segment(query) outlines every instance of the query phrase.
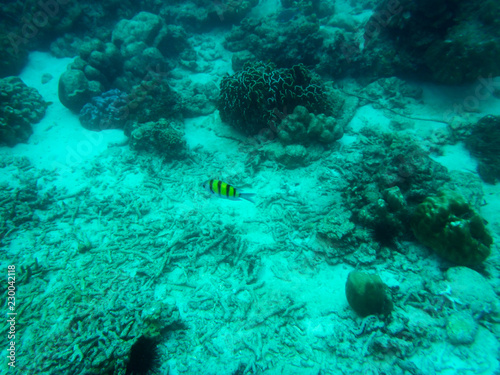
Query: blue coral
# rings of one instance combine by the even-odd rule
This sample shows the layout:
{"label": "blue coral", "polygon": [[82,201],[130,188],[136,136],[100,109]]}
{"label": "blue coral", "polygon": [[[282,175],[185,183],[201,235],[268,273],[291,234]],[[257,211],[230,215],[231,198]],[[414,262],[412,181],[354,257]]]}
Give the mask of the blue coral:
{"label": "blue coral", "polygon": [[117,128],[123,128],[129,116],[128,103],[128,95],[118,89],[112,89],[99,96],[92,98],[91,102],[86,104],[80,112],[79,118],[82,125],[86,129],[98,131]]}

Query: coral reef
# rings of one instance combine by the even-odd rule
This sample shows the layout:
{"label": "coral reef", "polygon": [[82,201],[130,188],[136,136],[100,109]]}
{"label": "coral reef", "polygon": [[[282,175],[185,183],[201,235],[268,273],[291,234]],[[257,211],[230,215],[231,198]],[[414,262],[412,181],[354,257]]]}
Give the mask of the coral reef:
{"label": "coral reef", "polygon": [[323,37],[320,31],[320,25],[315,15],[306,16],[300,13],[286,22],[280,22],[278,13],[265,18],[247,18],[242,21],[239,26],[235,26],[226,37],[224,44],[225,48],[232,52],[250,51],[254,57],[254,61],[271,61],[281,68],[288,67],[300,63],[310,66],[315,66],[320,60],[323,50]]}
{"label": "coral reef", "polygon": [[459,265],[472,266],[482,263],[490,254],[490,247],[493,241],[485,226],[483,220],[462,197],[453,192],[442,192],[436,197],[428,197],[417,208],[413,214],[411,226],[414,234],[420,242],[433,249],[438,255],[451,262]]}
{"label": "coral reef", "polygon": [[180,95],[172,89],[163,75],[151,73],[148,77],[139,84],[134,86],[130,91],[128,98],[129,103],[128,106],[131,118],[139,123],[151,121],[157,121],[162,118],[180,118],[182,113],[183,105]]}
{"label": "coral reef", "polygon": [[304,65],[296,65],[289,69],[278,69],[272,64],[256,63],[254,64],[245,64],[243,70],[232,75],[224,77],[220,85],[220,96],[218,106],[222,120],[228,123],[244,133],[253,135],[264,129],[276,126],[286,114],[292,112],[299,105],[303,106],[310,112],[317,114],[322,113],[329,116],[331,110],[324,91],[319,83]]}
{"label": "coral reef", "polygon": [[197,82],[190,80],[186,80],[174,85],[176,91],[180,96],[182,98],[178,101],[182,103],[182,114],[186,117],[194,117],[207,115],[214,112],[216,109],[216,105],[219,95],[219,89],[215,83],[211,81],[204,83]]}
{"label": "coral reef", "polygon": [[4,245],[3,239],[6,233],[15,233],[21,229],[25,230],[36,227],[40,219],[38,215],[41,210],[45,210],[54,200],[50,191],[43,191],[37,183],[38,179],[43,178],[43,172],[35,170],[28,158],[24,157],[20,158],[2,157],[0,164],[0,168],[12,167],[21,169],[25,171],[20,177],[15,189],[11,186],[2,183],[0,191],[0,199],[3,203],[0,207],[0,245]]}
{"label": "coral reef", "polygon": [[172,90],[166,81],[160,76],[153,76],[151,79],[133,87],[130,94],[125,93],[117,89],[113,89],[92,98],[90,103],[85,104],[81,111],[79,116],[82,126],[90,130],[102,130],[114,128],[123,128],[127,123],[132,122],[144,123],[145,122],[168,118],[179,118],[181,114],[180,96]]}
{"label": "coral reef", "polygon": [[337,123],[336,117],[332,116],[326,116],[323,114],[316,115],[309,113],[305,107],[301,106],[296,106],[293,112],[282,120],[277,129],[277,135],[279,140],[285,145],[292,144],[308,144],[312,142],[316,142],[328,144],[341,138],[343,134],[343,127]]}
{"label": "coral reef", "polygon": [[392,134],[378,134],[373,130],[365,129],[362,134],[368,138],[364,143],[359,160],[346,162],[342,168],[348,171],[346,177],[350,185],[345,191],[344,195],[347,204],[353,212],[353,221],[361,224],[373,230],[375,239],[382,239],[384,243],[389,244],[409,231],[408,219],[410,210],[428,196],[436,193],[449,178],[446,168],[431,159],[428,153],[421,148],[415,141],[408,137]]}
{"label": "coral reef", "polygon": [[156,152],[161,155],[170,158],[178,158],[183,156],[185,152],[186,144],[182,137],[183,133],[175,129],[180,124],[162,119],[155,122],[135,123],[126,129],[126,133],[129,137],[131,148],[137,150],[145,150],[151,152]]}
{"label": "coral reef", "polygon": [[13,146],[18,143],[22,142],[26,142],[32,133],[32,125],[38,122],[44,117],[46,109],[49,103],[45,102],[36,89],[28,87],[19,77],[7,77],[0,80],[0,142],[9,146]]}
{"label": "coral reef", "polygon": [[119,88],[123,90],[130,89],[132,85],[137,84],[147,75],[150,70],[159,69],[163,71],[167,68],[167,58],[176,56],[188,46],[186,32],[179,26],[171,25],[166,23],[157,15],[146,12],[140,12],[129,20],[121,20],[115,27],[112,33],[112,42],[120,51],[123,63],[123,72],[115,84]]}
{"label": "coral reef", "polygon": [[288,145],[284,145],[277,143],[272,143],[264,146],[261,151],[268,159],[273,160],[283,165],[284,167],[292,169],[306,165],[308,160],[312,157],[310,156],[307,148],[302,145],[296,144]]}
{"label": "coral reef", "polygon": [[74,69],[70,67],[60,76],[58,87],[58,96],[61,103],[69,109],[77,113],[82,109],[84,105],[90,101],[92,97],[100,95],[103,91],[103,86],[97,80],[89,81],[83,71]]}
{"label": "coral reef", "polygon": [[410,0],[405,0],[395,3],[390,0],[383,0],[377,7],[374,14],[367,24],[365,30],[364,71],[368,74],[379,76],[413,74],[443,83],[456,84],[473,81],[482,76],[499,75],[500,69],[497,63],[500,53],[500,29],[495,26],[494,15],[500,13],[500,7],[497,3],[468,0],[458,2],[449,0],[415,2]]}
{"label": "coral reef", "polygon": [[12,38],[18,34],[20,30],[10,31],[14,35],[9,35],[2,33],[0,36],[0,50],[4,51],[2,59],[0,59],[0,78],[19,74],[23,66],[27,63],[28,57],[28,51],[27,47],[23,44],[18,45],[16,44],[12,45]]}
{"label": "coral reef", "polygon": [[465,140],[465,145],[478,160],[479,163],[477,169],[478,172],[483,181],[494,184],[500,180],[500,116],[494,116],[488,115],[479,120],[472,128],[471,134]]}
{"label": "coral reef", "polygon": [[79,117],[80,122],[84,128],[97,131],[116,128],[122,128],[127,120],[129,114],[128,105],[128,95],[117,89],[112,89],[98,96],[92,98],[90,103],[85,104],[85,105],[80,112]]}
{"label": "coral reef", "polygon": [[352,271],[348,276],[345,292],[349,304],[354,311],[363,317],[369,315],[378,314],[389,315],[393,308],[392,299],[386,286],[378,275],[365,273],[360,271]]}
{"label": "coral reef", "polygon": [[223,25],[237,24],[241,20],[248,15],[254,6],[258,4],[258,0],[230,0],[222,2],[207,0],[199,0],[187,3],[179,0],[171,1],[167,3],[154,0],[147,0],[140,3],[143,9],[156,14],[160,14],[170,24],[181,25],[187,30],[191,32],[199,32]]}
{"label": "coral reef", "polygon": [[171,67],[169,59],[174,58],[188,46],[186,34],[180,27],[166,24],[159,16],[145,12],[140,12],[129,20],[121,20],[115,27],[111,36],[111,41],[105,42],[95,38],[82,43],[79,49],[79,55],[60,78],[59,87],[59,94],[61,103],[77,113],[93,97],[109,89],[116,88],[126,92],[130,92],[143,81],[149,81],[153,75],[164,75]]}
{"label": "coral reef", "polygon": [[129,0],[118,1],[114,0],[107,0],[100,2],[81,2],[24,0],[26,1],[10,1],[2,5],[2,18],[0,22],[2,33],[0,44],[8,53],[0,63],[0,77],[19,73],[26,62],[27,52],[31,50],[46,50],[55,40],[60,39],[59,43],[60,49],[56,46],[53,50],[60,56],[66,56],[71,57],[75,56],[75,47],[84,37],[94,37],[104,40],[109,33],[106,29],[112,24],[116,23],[118,19],[132,16],[137,10],[136,4]]}

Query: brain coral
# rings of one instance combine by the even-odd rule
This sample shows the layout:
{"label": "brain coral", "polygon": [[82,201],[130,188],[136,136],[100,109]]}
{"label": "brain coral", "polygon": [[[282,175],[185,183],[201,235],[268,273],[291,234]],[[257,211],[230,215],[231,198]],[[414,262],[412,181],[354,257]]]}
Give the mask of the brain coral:
{"label": "brain coral", "polygon": [[32,133],[32,129],[31,125],[40,121],[45,114],[46,109],[49,103],[46,103],[36,89],[28,87],[22,80],[17,77],[7,77],[0,80],[0,142],[12,146],[21,142],[26,142]]}

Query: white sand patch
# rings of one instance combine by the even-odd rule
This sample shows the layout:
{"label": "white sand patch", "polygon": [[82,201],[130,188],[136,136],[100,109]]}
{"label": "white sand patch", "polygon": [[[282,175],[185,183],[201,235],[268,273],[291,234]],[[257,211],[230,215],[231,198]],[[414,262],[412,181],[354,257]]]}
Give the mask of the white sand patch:
{"label": "white sand patch", "polygon": [[[63,174],[73,173],[108,148],[109,143],[121,143],[127,140],[122,130],[107,130],[98,133],[84,129],[79,123],[78,116],[63,106],[58,99],[58,81],[61,74],[72,60],[68,58],[58,59],[47,53],[39,52],[32,52],[29,57],[29,63],[20,75],[21,79],[29,86],[37,89],[45,100],[53,103],[48,107],[44,118],[37,124],[33,125],[33,133],[26,144],[19,144],[11,148],[4,147],[0,149],[1,154],[5,155],[26,156],[36,168],[52,170],[56,170]],[[44,74],[51,74],[54,79],[43,85],[41,80]]]}
{"label": "white sand patch", "polygon": [[449,86],[426,83],[419,84],[423,90],[423,98],[425,105],[425,114],[434,118],[445,121],[449,120],[454,114],[467,114],[476,115],[481,117],[488,114],[495,115],[500,115],[500,98],[494,97],[493,92],[494,88],[500,89],[500,77],[480,77],[477,81],[471,84],[455,86]]}
{"label": "white sand patch", "polygon": [[463,171],[472,173],[476,173],[477,163],[476,159],[471,156],[469,151],[464,147],[463,143],[459,143],[455,145],[446,145],[442,147],[443,155],[431,155],[431,158],[438,162],[444,166],[450,171],[455,170],[459,171]]}
{"label": "white sand patch", "polygon": [[348,126],[349,129],[358,134],[364,127],[377,130],[381,132],[387,132],[391,131],[390,126],[390,119],[380,110],[374,109],[372,105],[366,105],[358,109],[355,116],[350,122]]}

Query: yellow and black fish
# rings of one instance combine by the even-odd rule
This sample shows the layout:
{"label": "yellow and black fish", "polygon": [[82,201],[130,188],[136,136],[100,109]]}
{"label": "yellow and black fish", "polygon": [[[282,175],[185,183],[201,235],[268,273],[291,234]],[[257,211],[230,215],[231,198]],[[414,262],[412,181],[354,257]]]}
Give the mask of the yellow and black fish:
{"label": "yellow and black fish", "polygon": [[203,187],[212,194],[221,197],[233,200],[237,200],[244,199],[249,201],[255,203],[251,198],[255,195],[252,193],[242,193],[232,186],[226,183],[219,180],[212,179],[203,183]]}

